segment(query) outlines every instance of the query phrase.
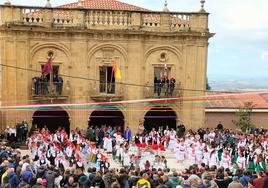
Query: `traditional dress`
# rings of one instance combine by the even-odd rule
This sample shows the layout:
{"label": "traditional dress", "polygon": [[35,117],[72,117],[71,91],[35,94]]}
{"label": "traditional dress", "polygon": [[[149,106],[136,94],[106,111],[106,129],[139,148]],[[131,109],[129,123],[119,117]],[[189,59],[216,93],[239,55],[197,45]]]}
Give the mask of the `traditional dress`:
{"label": "traditional dress", "polygon": [[188,158],[188,163],[191,165],[196,164],[196,156],[194,148],[190,148],[192,147],[188,148],[187,152]]}
{"label": "traditional dress", "polygon": [[210,152],[207,151],[203,153],[203,162],[205,165],[209,165],[210,157]]}
{"label": "traditional dress", "polygon": [[176,157],[178,161],[184,161],[186,158],[186,150],[187,152],[186,147],[184,144],[185,143],[180,143],[178,147],[175,149],[177,149],[175,155],[176,153]]}
{"label": "traditional dress", "polygon": [[112,144],[112,139],[110,138],[108,138],[106,142],[107,142],[106,145],[107,151],[108,153],[112,153],[113,149]]}
{"label": "traditional dress", "polygon": [[125,167],[129,167],[130,165],[131,158],[129,153],[127,152],[123,152],[122,156],[123,160],[123,166]]}
{"label": "traditional dress", "polygon": [[248,169],[252,171],[256,170],[255,169],[255,164],[254,160],[255,160],[253,155],[249,155],[248,158],[247,162],[248,166]]}
{"label": "traditional dress", "polygon": [[169,147],[168,145],[169,149],[173,150],[176,143],[177,142],[176,137],[176,133],[173,129],[173,131],[170,131],[170,133],[169,138],[170,136]]}
{"label": "traditional dress", "polygon": [[198,148],[197,146],[195,150],[196,152],[196,160],[197,164],[201,164],[203,157],[203,150],[202,152],[200,145]]}
{"label": "traditional dress", "polygon": [[241,169],[245,169],[245,161],[246,163],[245,157],[239,156],[238,157],[236,162],[239,168]]}
{"label": "traditional dress", "polygon": [[231,158],[228,154],[224,153],[223,152],[222,158],[220,162],[220,165],[223,167],[225,168],[223,169],[230,168],[231,164]]}
{"label": "traditional dress", "polygon": [[218,156],[217,152],[213,151],[212,152],[210,155],[209,167],[210,166],[215,166],[213,165],[217,166],[218,166],[219,159],[218,161]]}

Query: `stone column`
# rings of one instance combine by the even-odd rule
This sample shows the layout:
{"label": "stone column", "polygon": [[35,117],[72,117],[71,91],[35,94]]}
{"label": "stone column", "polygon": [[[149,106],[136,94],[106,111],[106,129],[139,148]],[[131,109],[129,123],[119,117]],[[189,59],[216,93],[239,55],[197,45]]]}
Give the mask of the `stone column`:
{"label": "stone column", "polygon": [[142,17],[141,13],[136,12],[132,12],[134,13],[131,13],[131,27],[134,29],[138,29],[142,27]]}
{"label": "stone column", "polygon": [[160,27],[161,31],[170,31],[170,27],[171,23],[170,14],[167,12],[162,12],[160,15]]}
{"label": "stone column", "polygon": [[48,28],[52,27],[53,21],[53,9],[43,9],[43,26],[48,27]]}
{"label": "stone column", "polygon": [[74,15],[73,24],[76,26],[80,27],[84,27],[85,25],[85,12],[80,10],[76,10],[75,12],[74,10]]}

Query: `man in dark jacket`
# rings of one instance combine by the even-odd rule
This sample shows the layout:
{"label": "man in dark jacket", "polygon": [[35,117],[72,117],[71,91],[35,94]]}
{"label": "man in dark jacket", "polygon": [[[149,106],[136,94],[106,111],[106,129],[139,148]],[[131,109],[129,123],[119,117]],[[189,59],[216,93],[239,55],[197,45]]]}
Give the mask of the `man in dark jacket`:
{"label": "man in dark jacket", "polygon": [[98,134],[98,145],[101,149],[103,146],[103,142],[104,134],[105,134],[103,130],[103,128],[101,128]]}
{"label": "man in dark jacket", "polygon": [[52,167],[50,167],[45,173],[45,177],[48,183],[47,184],[47,188],[54,188],[55,174],[53,171]]}

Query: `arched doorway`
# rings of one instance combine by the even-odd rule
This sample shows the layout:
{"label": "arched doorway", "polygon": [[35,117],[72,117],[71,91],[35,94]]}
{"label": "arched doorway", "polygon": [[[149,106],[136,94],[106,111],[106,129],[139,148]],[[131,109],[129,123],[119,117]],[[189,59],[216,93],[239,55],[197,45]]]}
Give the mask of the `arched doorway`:
{"label": "arched doorway", "polygon": [[33,117],[32,125],[37,125],[37,128],[42,128],[45,126],[47,127],[50,132],[55,132],[59,127],[64,128],[65,128],[66,132],[69,133],[70,129],[69,115],[68,114],[66,111],[59,107],[55,107],[53,108],[45,109],[41,108],[34,112]]}
{"label": "arched doorway", "polygon": [[155,108],[151,108],[145,115],[144,120],[145,118],[144,125],[145,129],[148,131],[152,130],[152,128],[154,128],[158,130],[161,125],[164,129],[167,125],[170,129],[172,128],[176,129],[176,122],[177,116],[175,112],[175,111],[168,107],[153,107]]}
{"label": "arched doorway", "polygon": [[91,113],[89,120],[89,125],[91,126],[95,126],[100,127],[103,125],[114,127],[120,127],[120,128],[123,132],[124,128],[124,116],[122,112],[117,108],[113,107],[115,108],[110,108],[103,110],[96,110]]}

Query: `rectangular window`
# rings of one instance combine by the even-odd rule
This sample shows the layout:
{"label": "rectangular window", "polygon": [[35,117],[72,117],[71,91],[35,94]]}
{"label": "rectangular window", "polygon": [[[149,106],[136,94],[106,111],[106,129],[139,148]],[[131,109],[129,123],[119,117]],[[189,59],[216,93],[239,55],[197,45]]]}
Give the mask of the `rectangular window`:
{"label": "rectangular window", "polygon": [[110,66],[101,66],[100,68],[99,66],[100,83],[99,89],[100,93],[115,94],[115,78],[113,70],[114,69]]}
{"label": "rectangular window", "polygon": [[166,69],[163,67],[154,67],[154,79],[157,79],[158,80],[164,77],[166,77],[170,78],[171,70],[170,66],[169,68],[168,66]]}

